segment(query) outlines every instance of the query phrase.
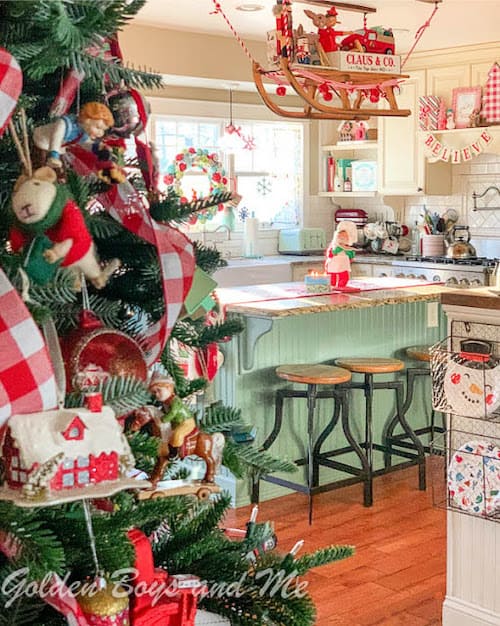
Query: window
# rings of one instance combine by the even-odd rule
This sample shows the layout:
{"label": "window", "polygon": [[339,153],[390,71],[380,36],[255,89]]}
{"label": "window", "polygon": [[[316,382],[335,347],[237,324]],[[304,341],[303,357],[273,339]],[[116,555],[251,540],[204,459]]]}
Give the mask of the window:
{"label": "window", "polygon": [[[241,195],[242,199],[235,212],[235,228],[242,228],[244,217],[253,214],[263,225],[280,227],[298,225],[303,205],[304,128],[301,122],[263,121],[235,121],[235,126],[239,128],[242,136],[254,139],[255,150],[245,149],[245,142],[233,134],[234,153],[224,152],[224,129],[228,119],[218,119],[186,117],[170,117],[156,116],[154,125],[155,141],[162,177],[167,173],[167,168],[174,163],[176,155],[186,148],[201,148],[217,154],[224,165],[228,179],[233,178],[232,189]],[[209,194],[209,181],[207,175],[197,167],[181,173],[181,183],[183,194],[188,198]],[[222,214],[218,213],[212,221],[217,225],[221,223]],[[192,230],[199,230],[201,225],[197,224]],[[162,189],[166,189],[166,184],[162,182]]]}

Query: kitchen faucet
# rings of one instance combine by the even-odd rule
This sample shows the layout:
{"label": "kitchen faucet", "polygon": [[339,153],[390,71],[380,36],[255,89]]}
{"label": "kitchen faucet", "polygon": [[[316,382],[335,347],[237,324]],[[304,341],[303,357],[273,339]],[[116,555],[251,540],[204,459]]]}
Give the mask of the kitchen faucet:
{"label": "kitchen faucet", "polygon": [[225,224],[221,224],[212,232],[217,232],[221,230],[226,230],[227,234],[227,241],[230,241],[231,237],[231,229]]}

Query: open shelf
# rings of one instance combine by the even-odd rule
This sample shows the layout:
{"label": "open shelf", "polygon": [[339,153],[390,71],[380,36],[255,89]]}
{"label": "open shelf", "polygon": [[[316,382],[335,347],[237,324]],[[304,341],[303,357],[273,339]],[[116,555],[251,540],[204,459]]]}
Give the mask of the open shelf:
{"label": "open shelf", "polygon": [[376,191],[364,191],[342,192],[337,192],[333,191],[331,192],[320,192],[317,194],[321,197],[343,197],[347,198],[351,197],[375,197],[377,193]]}
{"label": "open shelf", "polygon": [[377,149],[378,142],[374,140],[369,140],[365,141],[351,141],[341,142],[336,144],[326,145],[321,146],[322,150],[327,152],[346,151],[357,151],[372,150]]}

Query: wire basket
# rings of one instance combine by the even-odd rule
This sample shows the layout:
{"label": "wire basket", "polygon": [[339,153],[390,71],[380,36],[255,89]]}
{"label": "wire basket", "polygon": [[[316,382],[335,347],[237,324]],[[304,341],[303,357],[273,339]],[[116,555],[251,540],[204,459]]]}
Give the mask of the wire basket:
{"label": "wire basket", "polygon": [[483,420],[500,421],[500,342],[490,339],[476,338],[468,334],[464,336],[453,334],[430,348],[430,355],[432,386],[432,398],[433,408],[438,411]]}
{"label": "wire basket", "polygon": [[429,459],[429,468],[431,477],[434,505],[440,507],[500,523],[500,438],[483,436],[473,433],[456,430],[448,430],[433,442]]}

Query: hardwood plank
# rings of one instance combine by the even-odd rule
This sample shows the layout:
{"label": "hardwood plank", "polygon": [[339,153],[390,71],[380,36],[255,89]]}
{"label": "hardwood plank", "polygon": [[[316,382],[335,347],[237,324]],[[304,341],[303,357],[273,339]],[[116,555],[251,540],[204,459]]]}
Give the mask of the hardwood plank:
{"label": "hardwood plank", "polygon": [[[438,626],[441,622],[441,610],[445,592],[446,546],[446,511],[433,507],[431,489],[421,493],[417,488],[416,468],[411,467],[377,478],[374,483],[374,506],[367,508],[362,506],[362,486],[356,485],[318,495],[314,499],[313,523],[309,527],[307,519],[307,498],[301,494],[295,493],[260,503],[258,521],[272,520],[278,537],[278,549],[287,553],[298,539],[305,539],[304,552],[334,544],[355,545],[356,552],[353,557],[312,570],[307,577],[308,589],[317,607],[316,626]],[[226,526],[243,528],[253,508],[249,505],[228,512]]]}

